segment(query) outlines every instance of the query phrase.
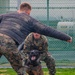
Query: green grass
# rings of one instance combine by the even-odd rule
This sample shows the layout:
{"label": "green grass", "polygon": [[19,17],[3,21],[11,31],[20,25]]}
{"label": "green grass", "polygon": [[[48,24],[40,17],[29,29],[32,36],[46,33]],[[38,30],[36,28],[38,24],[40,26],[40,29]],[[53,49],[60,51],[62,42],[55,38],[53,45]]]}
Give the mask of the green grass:
{"label": "green grass", "polygon": [[75,67],[74,69],[68,68],[70,69],[57,69],[56,75],[75,75]]}
{"label": "green grass", "polygon": [[[74,69],[68,68],[70,69],[65,69],[59,68],[61,69],[56,69],[56,75],[75,75],[75,67]],[[0,69],[0,75],[17,75],[15,71],[11,68],[6,68],[8,69]],[[49,75],[48,72],[48,70],[47,69],[43,69],[44,71],[44,75]]]}

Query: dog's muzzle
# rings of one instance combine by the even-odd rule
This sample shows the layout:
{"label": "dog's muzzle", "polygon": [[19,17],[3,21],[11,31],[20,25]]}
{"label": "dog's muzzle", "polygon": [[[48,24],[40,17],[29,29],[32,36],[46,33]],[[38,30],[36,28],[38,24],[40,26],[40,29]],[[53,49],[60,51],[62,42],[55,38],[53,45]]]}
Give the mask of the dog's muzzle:
{"label": "dog's muzzle", "polygon": [[36,60],[36,56],[32,56],[31,59],[32,61]]}

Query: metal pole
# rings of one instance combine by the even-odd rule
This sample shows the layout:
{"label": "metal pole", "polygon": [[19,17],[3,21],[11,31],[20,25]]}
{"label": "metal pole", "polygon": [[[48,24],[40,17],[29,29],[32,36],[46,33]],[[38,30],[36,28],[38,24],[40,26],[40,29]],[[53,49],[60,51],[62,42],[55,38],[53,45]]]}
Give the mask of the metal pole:
{"label": "metal pole", "polygon": [[21,0],[17,0],[17,8],[18,10],[21,3]]}
{"label": "metal pole", "polygon": [[47,0],[47,25],[49,25],[49,0]]}

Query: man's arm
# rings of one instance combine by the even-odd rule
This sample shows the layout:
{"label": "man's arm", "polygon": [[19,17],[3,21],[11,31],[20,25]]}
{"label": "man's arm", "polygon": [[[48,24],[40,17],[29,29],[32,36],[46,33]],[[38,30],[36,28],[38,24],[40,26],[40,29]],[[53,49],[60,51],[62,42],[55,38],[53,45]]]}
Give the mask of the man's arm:
{"label": "man's arm", "polygon": [[43,48],[45,52],[48,52],[48,41],[46,36],[42,35],[43,42],[42,40],[43,44]]}
{"label": "man's arm", "polygon": [[53,37],[57,39],[63,40],[69,42],[73,41],[72,40],[72,38],[68,35],[62,32],[58,31],[55,29],[49,26],[47,26],[32,18],[31,17],[31,22],[33,26],[33,32],[36,32],[42,34],[46,36]]}
{"label": "man's arm", "polygon": [[49,71],[49,75],[55,75],[56,71],[55,66],[55,61],[51,55],[49,54],[48,49],[48,45],[47,38],[45,37],[43,37],[43,41],[44,43],[43,47],[44,51],[43,57],[42,57],[44,62],[45,62],[47,67]]}
{"label": "man's arm", "polygon": [[0,52],[0,59],[2,55]]}

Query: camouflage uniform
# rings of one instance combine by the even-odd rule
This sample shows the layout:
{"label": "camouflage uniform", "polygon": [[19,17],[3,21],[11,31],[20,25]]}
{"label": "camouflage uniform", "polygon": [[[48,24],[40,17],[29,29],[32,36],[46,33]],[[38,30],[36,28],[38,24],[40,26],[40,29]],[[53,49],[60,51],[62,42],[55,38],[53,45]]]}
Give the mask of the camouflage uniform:
{"label": "camouflage uniform", "polygon": [[5,35],[2,36],[0,32],[1,37],[0,35],[0,54],[4,55],[8,60],[13,68],[18,74],[19,75],[24,75],[24,72],[22,71],[24,71],[22,63],[22,59],[20,54],[17,49],[17,46],[16,46],[14,41],[9,37]]}
{"label": "camouflage uniform", "polygon": [[35,38],[34,40],[33,33],[30,33],[25,40],[24,49],[24,53],[25,53],[30,50],[36,49],[40,51],[43,51],[44,52],[42,58],[42,59],[46,64],[48,68],[49,72],[50,75],[55,75],[56,70],[55,69],[55,62],[51,55],[48,53],[48,47],[47,38],[43,35],[42,34],[40,38],[36,40]]}

